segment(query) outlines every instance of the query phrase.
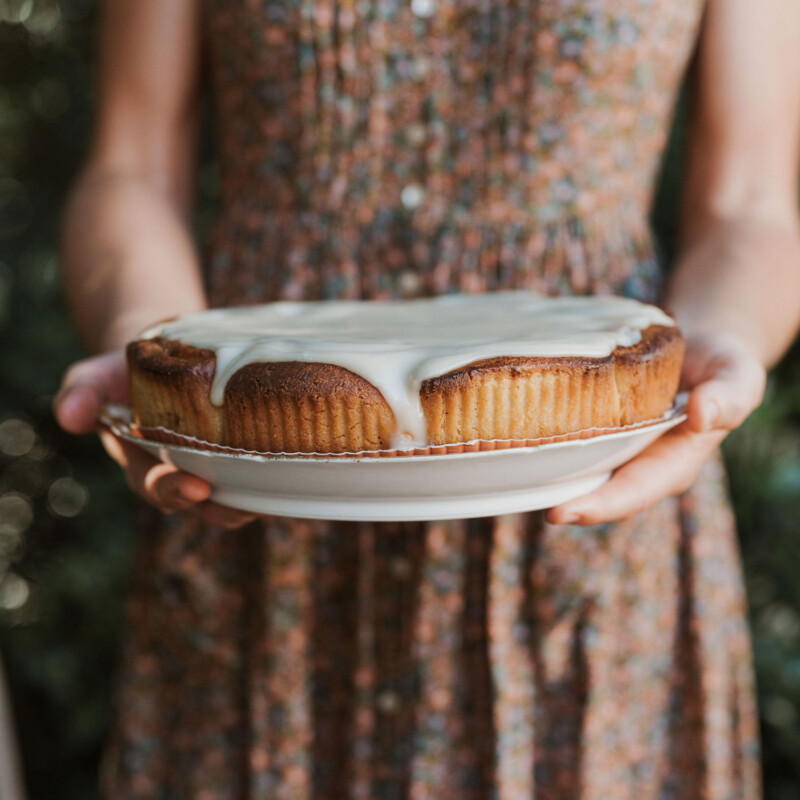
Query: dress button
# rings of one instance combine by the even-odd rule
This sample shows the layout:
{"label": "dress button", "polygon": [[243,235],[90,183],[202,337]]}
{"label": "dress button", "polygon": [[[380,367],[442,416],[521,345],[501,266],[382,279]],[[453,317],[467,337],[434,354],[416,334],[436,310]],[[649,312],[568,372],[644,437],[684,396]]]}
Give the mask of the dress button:
{"label": "dress button", "polygon": [[384,713],[391,714],[399,710],[400,704],[400,699],[398,693],[391,691],[381,691],[376,698],[376,703],[380,711]]}
{"label": "dress button", "polygon": [[413,146],[418,146],[424,143],[426,136],[425,126],[420,123],[414,123],[407,126],[405,133],[407,141]]}
{"label": "dress button", "polygon": [[[390,560],[389,565],[390,570],[394,578],[400,580],[404,580],[410,577],[412,570],[412,564],[409,558],[402,556],[396,556]],[[403,273],[415,278],[415,289],[419,289],[419,277],[411,273]]]}
{"label": "dress button", "polygon": [[414,15],[421,18],[430,18],[435,12],[436,8],[436,4],[435,0],[411,0],[411,10]]}
{"label": "dress button", "polygon": [[424,197],[424,190],[419,184],[409,184],[402,189],[400,198],[402,204],[406,209],[411,210],[416,209],[420,204]]}
{"label": "dress button", "polygon": [[418,80],[424,79],[430,71],[431,66],[430,59],[423,56],[421,56],[413,60],[412,65],[412,73],[414,78]]}

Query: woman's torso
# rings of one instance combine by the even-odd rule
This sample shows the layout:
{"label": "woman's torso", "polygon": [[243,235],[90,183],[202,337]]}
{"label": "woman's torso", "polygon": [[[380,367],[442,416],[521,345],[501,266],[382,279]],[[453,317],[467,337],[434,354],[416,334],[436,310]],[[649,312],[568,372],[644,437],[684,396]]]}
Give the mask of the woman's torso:
{"label": "woman's torso", "polygon": [[701,0],[532,1],[496,0],[206,0],[206,22],[220,151],[222,208],[212,235],[210,273],[213,303],[224,304],[277,298],[399,296],[528,286],[553,293],[613,291],[652,298],[657,281],[647,229],[647,214],[678,88],[692,49],[701,11]]}

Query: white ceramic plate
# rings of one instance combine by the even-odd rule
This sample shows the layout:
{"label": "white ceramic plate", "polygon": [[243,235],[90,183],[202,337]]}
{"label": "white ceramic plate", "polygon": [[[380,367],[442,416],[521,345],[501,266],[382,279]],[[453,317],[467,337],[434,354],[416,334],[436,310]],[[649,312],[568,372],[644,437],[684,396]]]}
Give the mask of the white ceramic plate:
{"label": "white ceramic plate", "polygon": [[548,508],[597,489],[610,477],[611,471],[632,458],[658,437],[687,418],[681,402],[664,419],[644,427],[634,427],[588,438],[494,451],[382,458],[353,456],[335,457],[269,456],[208,451],[147,441],[133,435],[120,423],[119,408],[103,420],[116,434],[180,469],[208,480],[213,486],[212,499],[224,505],[257,513],[306,518],[357,521],[408,521],[479,517]]}

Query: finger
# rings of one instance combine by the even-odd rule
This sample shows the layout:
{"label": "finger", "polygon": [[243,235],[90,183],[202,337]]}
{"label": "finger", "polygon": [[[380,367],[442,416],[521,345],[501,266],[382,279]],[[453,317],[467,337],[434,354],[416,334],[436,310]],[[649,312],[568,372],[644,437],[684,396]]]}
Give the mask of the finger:
{"label": "finger", "polygon": [[249,512],[242,511],[218,504],[212,501],[207,501],[198,505],[192,512],[198,514],[205,523],[226,529],[231,530],[239,528],[252,522],[259,516]]}
{"label": "finger", "polygon": [[753,358],[730,357],[725,359],[718,359],[709,366],[708,377],[698,384],[690,394],[688,406],[688,421],[691,429],[698,432],[703,432],[715,429],[729,431],[739,426],[760,403],[764,392],[766,376],[763,366]]}
{"label": "finger", "polygon": [[128,372],[126,358],[122,350],[118,350],[85,359],[74,364],[66,371],[59,391],[59,395],[77,384],[87,384],[94,385],[102,395],[106,397],[110,402],[126,402],[128,395]]}
{"label": "finger", "polygon": [[697,435],[685,424],[659,439],[634,459],[616,470],[609,481],[594,492],[550,509],[547,513],[547,521],[556,524],[581,524],[590,525],[624,519],[639,513],[664,498],[684,491],[690,486],[701,466],[725,436],[717,431]]}
{"label": "finger", "polygon": [[185,496],[181,491],[182,481],[182,474],[174,465],[156,462],[147,456],[141,458],[137,456],[130,461],[129,472],[134,490],[150,503],[164,510],[185,509],[195,505],[195,501]]}
{"label": "finger", "polygon": [[68,369],[64,376],[61,387],[53,400],[53,411],[59,424],[68,432],[78,434],[90,432],[96,428],[96,421],[101,405],[107,402],[123,402],[127,399],[128,387],[127,370],[124,353],[115,351],[78,362]]}
{"label": "finger", "polygon": [[65,431],[75,434],[82,434],[91,432],[96,428],[98,415],[104,399],[96,386],[88,383],[74,384],[58,394],[54,400],[54,413],[59,424]]}
{"label": "finger", "polygon": [[118,462],[124,471],[130,487],[145,500],[163,510],[187,509],[208,499],[212,488],[208,482],[198,477],[181,471],[173,465],[164,463],[154,458],[138,447],[119,438],[105,429],[100,433],[105,447],[114,460]]}

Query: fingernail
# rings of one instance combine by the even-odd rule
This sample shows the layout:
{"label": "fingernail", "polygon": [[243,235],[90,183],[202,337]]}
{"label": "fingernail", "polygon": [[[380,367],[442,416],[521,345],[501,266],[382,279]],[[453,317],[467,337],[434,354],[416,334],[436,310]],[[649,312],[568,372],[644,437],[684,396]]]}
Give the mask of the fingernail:
{"label": "fingernail", "polygon": [[53,399],[53,403],[56,408],[63,408],[64,406],[69,400],[71,396],[71,389],[65,388],[61,388],[58,392]]}
{"label": "fingernail", "polygon": [[181,494],[189,500],[195,502],[199,502],[208,498],[208,491],[206,487],[192,483],[187,483],[181,487]]}
{"label": "fingernail", "polygon": [[56,408],[59,415],[64,415],[68,418],[78,411],[81,405],[81,398],[69,391],[66,391],[56,403]]}
{"label": "fingernail", "polygon": [[718,422],[720,417],[720,407],[716,400],[711,400],[706,403],[703,425],[703,430],[708,431],[712,430]]}
{"label": "fingernail", "polygon": [[576,524],[580,522],[582,517],[580,513],[572,511],[565,514],[562,521],[562,524]]}

